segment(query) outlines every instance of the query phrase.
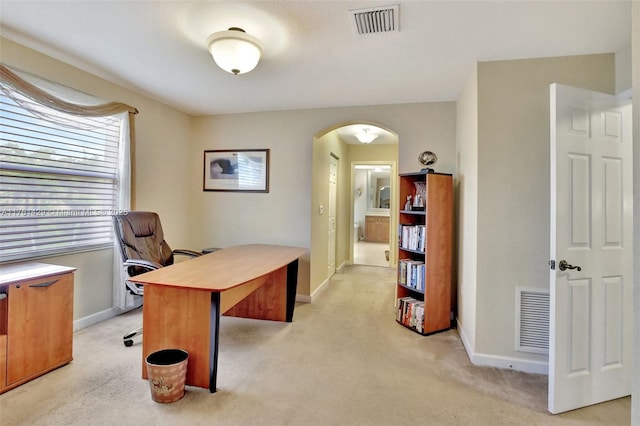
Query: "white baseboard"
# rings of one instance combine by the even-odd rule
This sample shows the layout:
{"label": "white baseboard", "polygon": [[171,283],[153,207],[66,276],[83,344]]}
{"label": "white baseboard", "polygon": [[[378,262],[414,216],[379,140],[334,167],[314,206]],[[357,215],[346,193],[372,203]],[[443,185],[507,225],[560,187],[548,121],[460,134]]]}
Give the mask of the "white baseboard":
{"label": "white baseboard", "polygon": [[297,294],[296,297],[296,301],[298,302],[307,303],[311,303],[314,298],[318,296],[321,292],[325,290],[328,286],[327,284],[329,283],[330,279],[326,279],[311,295],[303,295]]}
{"label": "white baseboard", "polygon": [[73,321],[73,328],[74,332],[90,326],[100,322],[114,317],[122,313],[121,309],[114,308],[110,308],[96,313]]}
{"label": "white baseboard", "polygon": [[[303,303],[311,303],[313,299],[319,295],[323,291],[329,286],[326,285],[330,282],[330,278],[326,278],[321,284],[311,295],[304,295],[296,294],[296,301]],[[350,265],[350,261],[345,261],[336,269],[336,273],[342,273],[346,266]]]}
{"label": "white baseboard", "polygon": [[510,369],[522,372],[537,374],[548,375],[548,363],[544,362],[535,361],[516,358],[511,358],[479,353],[476,353],[470,356],[471,361],[474,365],[495,367],[505,369]]}
{"label": "white baseboard", "polygon": [[528,373],[548,375],[548,362],[544,362],[514,358],[493,355],[489,354],[477,353],[472,350],[470,343],[459,320],[457,329],[468,356],[472,364],[480,366],[486,366],[519,371]]}
{"label": "white baseboard", "polygon": [[311,296],[307,295],[296,294],[296,302],[307,303],[311,303]]}
{"label": "white baseboard", "polygon": [[473,352],[469,341],[464,331],[464,328],[462,324],[459,319],[459,318],[456,317],[456,322],[457,326],[456,329],[459,335],[469,358],[471,359],[471,355]]}

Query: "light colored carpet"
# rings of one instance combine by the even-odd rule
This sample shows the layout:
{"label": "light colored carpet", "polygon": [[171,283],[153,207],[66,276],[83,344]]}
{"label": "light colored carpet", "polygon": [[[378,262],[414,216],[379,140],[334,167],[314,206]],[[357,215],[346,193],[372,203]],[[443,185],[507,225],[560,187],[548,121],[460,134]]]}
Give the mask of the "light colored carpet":
{"label": "light colored carpet", "polygon": [[389,267],[389,261],[384,252],[389,250],[389,244],[363,241],[356,241],[354,244],[354,254],[353,263],[357,265],[380,266]]}
{"label": "light colored carpet", "polygon": [[141,379],[141,343],[127,349],[121,342],[122,334],[141,323],[141,312],[128,313],[77,332],[74,337],[74,362],[0,396],[0,425],[292,425],[296,426],[335,425],[628,425],[630,421],[630,397],[555,416],[546,412],[547,377],[471,365],[455,330],[424,337],[405,329],[394,321],[394,269],[353,265],[332,279],[329,287],[311,304],[297,304],[293,324],[223,317],[221,321],[218,392],[212,395],[205,389],[188,387],[184,399],[167,405],[151,401],[148,382]]}

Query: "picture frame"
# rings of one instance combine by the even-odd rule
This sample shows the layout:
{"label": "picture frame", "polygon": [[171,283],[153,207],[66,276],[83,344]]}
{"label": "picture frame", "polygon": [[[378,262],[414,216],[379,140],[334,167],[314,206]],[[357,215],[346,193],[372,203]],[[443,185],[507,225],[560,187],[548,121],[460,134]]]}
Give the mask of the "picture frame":
{"label": "picture frame", "polygon": [[243,149],[239,150],[204,150],[203,179],[203,191],[247,192],[254,193],[269,193],[269,149]]}

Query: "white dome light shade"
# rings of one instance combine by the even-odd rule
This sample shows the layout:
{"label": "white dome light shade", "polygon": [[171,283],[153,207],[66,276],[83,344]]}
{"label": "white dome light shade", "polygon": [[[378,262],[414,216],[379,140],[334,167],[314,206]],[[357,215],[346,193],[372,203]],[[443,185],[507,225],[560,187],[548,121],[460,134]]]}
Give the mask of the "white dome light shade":
{"label": "white dome light shade", "polygon": [[374,133],[369,133],[370,128],[363,128],[359,133],[355,134],[356,138],[362,143],[366,144],[370,143],[375,139],[379,136],[378,135]]}
{"label": "white dome light shade", "polygon": [[257,66],[262,54],[262,49],[257,38],[247,34],[240,28],[233,27],[226,31],[216,32],[209,36],[207,41],[208,49],[217,65],[224,70],[235,75],[246,73],[252,70]]}

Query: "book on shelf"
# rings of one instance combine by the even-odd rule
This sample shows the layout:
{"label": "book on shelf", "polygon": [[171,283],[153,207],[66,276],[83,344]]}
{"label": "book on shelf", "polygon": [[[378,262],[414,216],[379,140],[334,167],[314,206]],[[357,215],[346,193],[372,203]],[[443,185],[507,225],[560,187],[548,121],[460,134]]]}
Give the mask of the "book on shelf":
{"label": "book on shelf", "polygon": [[412,327],[416,329],[417,331],[421,333],[423,332],[424,318],[424,301],[419,301],[414,304],[414,311],[413,322]]}
{"label": "book on shelf", "polygon": [[425,280],[426,266],[424,262],[420,260],[410,259],[401,259],[398,263],[398,283],[399,283],[405,286],[413,288],[419,291],[424,291],[425,287]]}
{"label": "book on shelf", "polygon": [[406,265],[405,260],[407,259],[402,259],[398,261],[398,265],[397,272],[398,276],[397,280],[398,284],[405,285],[406,285]]}
{"label": "book on shelf", "polygon": [[405,317],[405,312],[407,305],[410,301],[415,300],[414,298],[410,297],[404,297],[399,299],[398,300],[397,321],[404,323]]}
{"label": "book on shelf", "polygon": [[426,229],[425,225],[411,225],[401,224],[398,235],[400,240],[400,247],[405,249],[424,252],[425,248],[425,239]]}
{"label": "book on shelf", "polygon": [[411,297],[404,297],[397,300],[398,301],[397,321],[408,327],[412,328],[421,333],[424,331],[424,302]]}

